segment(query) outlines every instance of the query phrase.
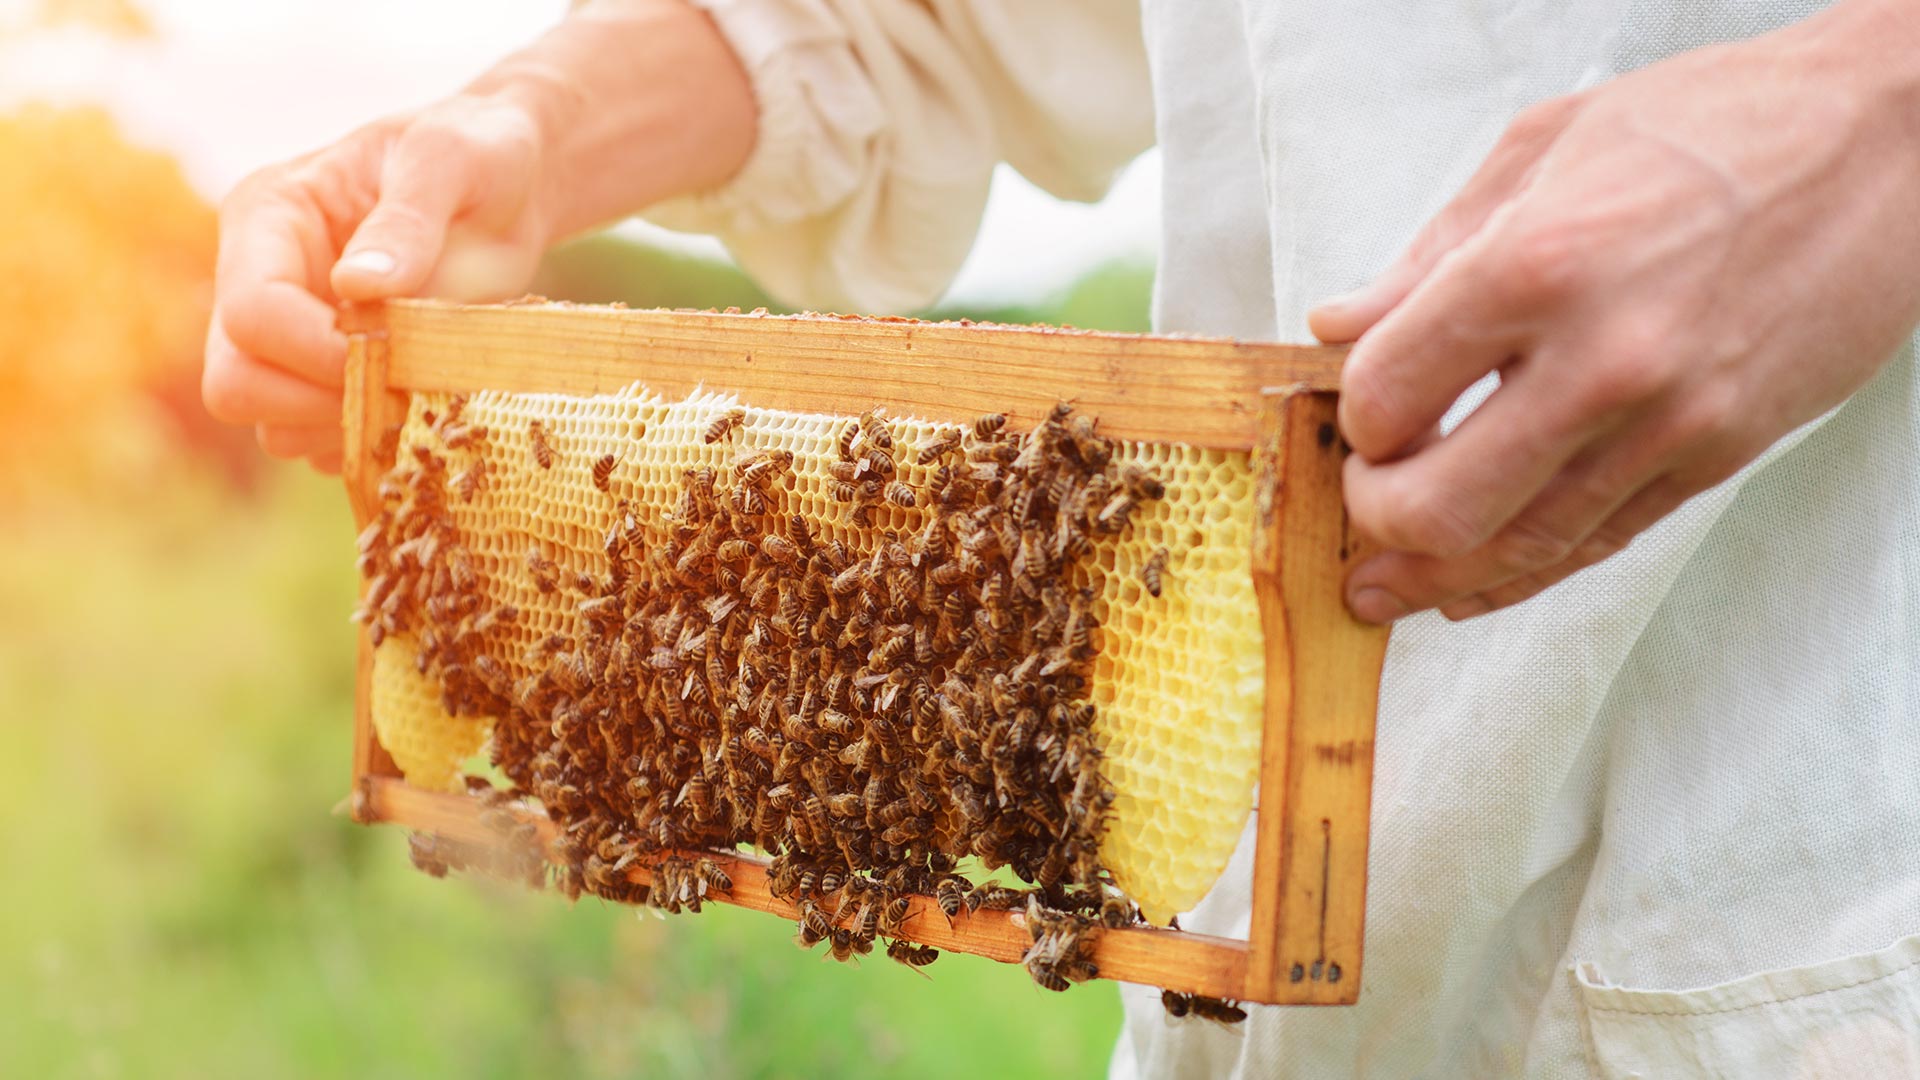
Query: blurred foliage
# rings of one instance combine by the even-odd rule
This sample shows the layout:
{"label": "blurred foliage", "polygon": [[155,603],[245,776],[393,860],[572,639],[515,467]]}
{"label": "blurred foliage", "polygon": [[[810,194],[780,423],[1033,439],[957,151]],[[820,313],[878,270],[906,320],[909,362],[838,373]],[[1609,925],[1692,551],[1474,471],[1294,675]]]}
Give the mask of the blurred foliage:
{"label": "blurred foliage", "polygon": [[222,456],[238,481],[252,459],[236,457],[245,438],[219,429],[197,408],[197,374],[210,300],[216,235],[214,213],[188,186],[172,158],[125,143],[108,114],[91,108],[59,109],[34,105],[0,119],[0,211],[6,223],[0,238],[0,328],[0,497],[19,498],[48,489],[128,490],[157,482],[172,450],[183,442]]}
{"label": "blurred foliage", "polygon": [[75,27],[97,34],[121,39],[148,39],[154,37],[155,31],[151,20],[141,6],[129,0],[40,0],[33,18],[33,25],[46,28]]}
{"label": "blurred foliage", "polygon": [[[701,308],[723,305],[787,312],[734,266],[653,248],[618,236],[602,234],[564,244],[549,254],[530,291],[552,298],[594,303],[622,302],[635,307]],[[946,304],[916,314],[929,318],[1022,323],[1044,322],[1090,329],[1121,331],[1147,331],[1153,272],[1149,263],[1124,261],[1103,265],[1067,287],[1061,294],[1026,304]]]}
{"label": "blurred foliage", "polygon": [[[411,870],[400,831],[362,829],[329,812],[347,791],[353,657],[352,525],[337,484],[292,468],[273,471],[251,496],[241,491],[260,463],[245,432],[224,432],[198,411],[195,395],[213,246],[213,218],[165,158],[128,147],[100,113],[35,109],[0,119],[0,274],[0,489],[0,777],[0,1077],[378,1077],[1091,1076],[1103,1073],[1120,1021],[1111,983],[1044,995],[1019,971],[968,957],[944,957],[926,979],[879,958],[854,971],[793,948],[786,923],[724,907],[666,922],[608,906],[467,880],[435,881]],[[539,288],[559,298],[700,307],[765,302],[734,270],[601,238],[557,251]],[[1143,326],[1150,274],[1128,265],[1101,271],[1042,306],[937,313],[1127,329]]]}

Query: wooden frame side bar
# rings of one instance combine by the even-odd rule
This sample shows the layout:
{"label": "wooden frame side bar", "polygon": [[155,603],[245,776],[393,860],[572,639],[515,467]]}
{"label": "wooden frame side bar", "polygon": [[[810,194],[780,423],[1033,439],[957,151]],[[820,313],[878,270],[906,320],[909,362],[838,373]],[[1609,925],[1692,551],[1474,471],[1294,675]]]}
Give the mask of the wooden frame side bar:
{"label": "wooden frame side bar", "polygon": [[1249,960],[1244,999],[1310,1004],[1351,1004],[1358,998],[1364,925],[1375,713],[1388,629],[1359,623],[1344,607],[1344,572],[1367,553],[1348,525],[1342,496],[1341,467],[1346,451],[1337,433],[1335,394],[1296,386],[1267,394],[1256,451],[1256,511],[1253,579],[1266,636],[1266,697]]}
{"label": "wooden frame side bar", "polygon": [[[389,391],[387,377],[387,342],[379,331],[350,333],[344,380],[342,473],[357,528],[363,528],[379,514],[377,488],[384,465],[379,459],[378,448],[388,429],[404,417],[406,401]],[[349,806],[355,821],[369,822],[369,782],[377,778],[399,778],[402,772],[379,741],[373,725],[370,695],[373,678],[374,648],[364,628],[358,634],[354,700],[353,779]]]}
{"label": "wooden frame side bar", "polygon": [[1060,400],[1072,401],[1111,437],[1243,450],[1254,444],[1262,387],[1291,384],[1336,389],[1345,348],[1098,333],[1058,329],[808,316],[775,316],[649,311],[539,303],[476,306],[427,301],[394,301],[381,314],[390,347],[390,385],[421,391],[495,390],[583,395],[614,392],[638,382],[670,399],[706,386],[737,393],[756,406],[814,413],[842,413],[854,402],[884,405],[895,415],[964,423],[983,413],[1002,412],[1029,426]]}
{"label": "wooden frame side bar", "polygon": [[[1144,927],[1101,931],[1094,955],[1102,977],[1221,997],[1238,997],[1245,978],[1247,947],[1245,942],[1199,934]],[[915,896],[900,936],[911,941],[1006,963],[1019,963],[1031,942],[1022,912],[981,910],[949,921],[931,897]],[[395,778],[380,777],[368,781],[367,821],[397,824],[475,844],[500,843],[500,834],[481,822],[482,804],[474,797],[424,791]],[[712,899],[790,919],[798,918],[798,909],[769,892],[766,860],[737,853],[702,853],[718,862],[734,882],[731,895],[711,895]],[[529,812],[525,818],[540,826],[542,838],[550,838],[555,827],[542,815]],[[638,884],[650,883],[648,871],[635,867],[627,875]]]}

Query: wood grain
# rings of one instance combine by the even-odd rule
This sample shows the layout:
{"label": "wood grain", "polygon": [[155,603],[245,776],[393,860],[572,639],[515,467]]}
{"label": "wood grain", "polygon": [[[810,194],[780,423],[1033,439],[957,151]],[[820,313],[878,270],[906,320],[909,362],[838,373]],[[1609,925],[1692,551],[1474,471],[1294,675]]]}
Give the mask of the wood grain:
{"label": "wood grain", "polygon": [[735,393],[753,405],[802,412],[847,414],[881,403],[895,415],[964,423],[985,412],[1004,412],[1024,427],[1036,421],[1059,400],[1071,400],[1111,437],[1244,450],[1253,444],[1261,389],[1295,383],[1329,390],[1337,385],[1344,348],[1102,333],[1046,328],[846,319],[829,316],[767,316],[635,310],[540,303],[476,306],[397,300],[384,310],[392,386],[421,391],[488,390],[588,394],[613,392],[639,382],[671,399],[703,387]]}
{"label": "wood grain", "polygon": [[[404,415],[404,403],[388,391],[386,380],[386,344],[379,335],[351,334],[344,378],[343,411],[343,477],[357,527],[363,528],[379,514],[377,489],[382,467],[373,453],[386,429]],[[355,820],[366,821],[368,794],[364,783],[370,777],[400,777],[400,769],[378,740],[372,720],[371,694],[374,650],[364,626],[358,632],[357,671],[354,696],[353,783],[350,807]]]}
{"label": "wood grain", "polygon": [[1375,712],[1388,630],[1357,622],[1344,607],[1344,572],[1367,553],[1348,527],[1342,498],[1341,467],[1346,450],[1336,431],[1336,395],[1298,387],[1268,395],[1255,454],[1257,488],[1253,580],[1265,630],[1266,700],[1246,999],[1351,1005],[1358,997],[1364,925]]}
{"label": "wood grain", "polygon": [[[1247,943],[1225,938],[1153,928],[1102,931],[1094,954],[1102,977],[1221,997],[1237,997],[1245,980]],[[1031,942],[1022,913],[984,910],[959,916],[950,923],[930,897],[915,896],[901,937],[945,950],[981,956],[1002,963],[1018,963]],[[481,803],[469,796],[424,791],[392,778],[373,778],[368,783],[367,820],[392,823],[477,844],[498,842],[498,835],[480,822]],[[722,866],[734,882],[731,895],[716,897],[724,902],[790,919],[798,918],[797,908],[768,892],[766,861],[739,853],[704,853]],[[543,836],[551,837],[554,827],[541,813],[529,812],[523,816],[541,825]],[[632,880],[646,885],[650,879],[644,868],[628,872]]]}

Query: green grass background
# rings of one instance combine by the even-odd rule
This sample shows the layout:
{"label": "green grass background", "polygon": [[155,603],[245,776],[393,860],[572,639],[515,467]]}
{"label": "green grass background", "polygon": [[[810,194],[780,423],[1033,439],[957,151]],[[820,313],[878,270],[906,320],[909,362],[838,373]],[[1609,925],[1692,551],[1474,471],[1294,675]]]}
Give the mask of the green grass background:
{"label": "green grass background", "polygon": [[[337,483],[284,467],[247,498],[224,488],[212,469],[183,461],[166,483],[80,493],[0,508],[0,998],[0,1077],[1077,1077],[1102,1075],[1121,1021],[1112,983],[1046,995],[1017,970],[968,957],[942,957],[926,979],[875,956],[854,970],[794,948],[785,922],[724,907],[666,921],[601,903],[464,880],[435,881],[410,869],[401,831],[353,827],[337,812],[349,772],[354,529]],[[538,287],[554,297],[682,306],[766,303],[735,271],[598,239],[557,252]],[[1124,330],[1144,327],[1150,274],[1139,266],[1110,266],[1037,306],[940,313]]]}

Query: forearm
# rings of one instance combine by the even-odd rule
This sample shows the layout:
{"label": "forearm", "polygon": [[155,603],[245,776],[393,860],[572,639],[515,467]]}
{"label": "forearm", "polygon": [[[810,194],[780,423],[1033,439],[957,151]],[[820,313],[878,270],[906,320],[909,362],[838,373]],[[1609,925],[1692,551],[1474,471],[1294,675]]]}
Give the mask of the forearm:
{"label": "forearm", "polygon": [[503,60],[469,87],[465,93],[513,102],[528,113],[540,135],[542,164],[535,201],[549,238],[556,240],[630,215],[660,200],[717,187],[741,168],[754,144],[757,113],[747,74],[709,17],[682,0],[600,0],[583,5],[537,42]]}

